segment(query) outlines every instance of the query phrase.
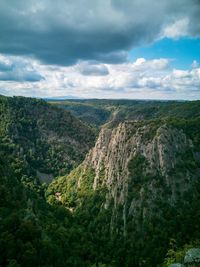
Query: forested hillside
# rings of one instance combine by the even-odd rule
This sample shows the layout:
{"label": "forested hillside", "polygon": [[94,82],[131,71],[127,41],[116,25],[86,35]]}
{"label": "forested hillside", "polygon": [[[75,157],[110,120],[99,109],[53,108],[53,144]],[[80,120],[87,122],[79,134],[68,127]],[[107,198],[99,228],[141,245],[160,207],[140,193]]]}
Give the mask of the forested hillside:
{"label": "forested hillside", "polygon": [[[94,141],[94,135],[92,130],[70,114],[70,113],[51,106],[44,101],[35,99],[19,97],[8,98],[1,96],[0,99],[0,266],[18,267],[41,266],[54,266],[58,267],[73,266],[82,266],[83,258],[83,247],[81,250],[77,241],[80,234],[72,217],[67,210],[60,206],[54,206],[47,204],[44,196],[46,188],[45,182],[48,183],[58,174],[67,173],[82,160]],[[83,266],[88,266],[85,261]]]}
{"label": "forested hillside", "polygon": [[15,165],[11,166],[10,162],[7,158],[7,153],[0,144],[0,266],[19,267],[34,267],[39,266],[44,267],[89,266],[87,260],[84,260],[85,253],[87,253],[86,247],[84,248],[80,242],[80,238],[84,239],[83,235],[80,231],[71,215],[65,208],[59,205],[48,205],[44,197],[45,188],[36,183],[17,175]]}
{"label": "forested hillside", "polygon": [[15,97],[11,98],[0,96],[0,142],[7,152],[10,160],[10,164],[15,165],[15,172],[31,176],[38,177],[41,181],[49,183],[56,175],[69,173],[69,171],[83,160],[85,155],[94,142],[94,134],[92,130],[77,119],[71,115],[71,113],[50,105],[43,100],[20,97]]}
{"label": "forested hillside", "polygon": [[90,100],[86,101],[82,100],[65,100],[61,101],[55,100],[50,100],[49,103],[56,106],[63,108],[63,109],[71,111],[73,115],[77,117],[84,122],[95,128],[98,128],[109,120],[112,115],[112,110],[114,110],[112,106],[106,105],[106,101],[101,105],[98,101],[94,101]]}
{"label": "forested hillside", "polygon": [[96,128],[98,128],[105,123],[110,122],[115,125],[126,120],[146,120],[166,117],[183,118],[195,118],[200,116],[200,101],[194,101],[190,102],[186,101],[168,101],[126,100],[112,100],[106,99],[102,100],[93,99],[89,100],[67,100],[59,101],[57,100],[49,102],[54,105],[70,111],[77,117],[81,120]]}

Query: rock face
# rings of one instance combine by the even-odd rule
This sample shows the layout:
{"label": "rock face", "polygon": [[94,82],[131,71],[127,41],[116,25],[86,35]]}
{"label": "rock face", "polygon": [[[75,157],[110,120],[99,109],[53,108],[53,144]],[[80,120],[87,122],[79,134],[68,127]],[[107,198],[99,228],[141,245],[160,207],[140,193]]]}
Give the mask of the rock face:
{"label": "rock face", "polygon": [[128,165],[131,159],[138,155],[142,155],[148,162],[148,171],[152,174],[159,172],[163,175],[166,175],[169,169],[173,169],[177,162],[177,155],[185,152],[193,146],[191,141],[187,139],[184,133],[175,129],[170,128],[165,125],[160,126],[155,130],[154,128],[155,133],[151,133],[152,130],[150,125],[138,127],[137,129],[138,123],[126,122],[128,123],[120,123],[118,127],[114,129],[103,128],[101,132],[94,148],[89,153],[84,164],[94,169],[96,174],[93,186],[94,190],[101,185],[100,177],[102,169],[102,165],[104,165],[105,172],[103,184],[106,184],[108,187],[118,181],[124,182],[124,177],[127,177],[129,173],[128,169]]}
{"label": "rock face", "polygon": [[186,254],[184,259],[184,263],[186,266],[190,266],[199,267],[200,265],[200,248],[193,248],[189,250],[188,250]]}
{"label": "rock face", "polygon": [[[183,243],[189,229],[183,229],[181,225],[190,225],[192,215],[197,231],[191,234],[197,235],[199,222],[198,214],[195,210],[195,198],[199,193],[195,193],[194,187],[199,179],[199,148],[194,145],[194,141],[186,131],[179,127],[179,123],[175,123],[165,120],[155,120],[142,122],[132,121],[124,122],[113,128],[108,125],[104,126],[101,131],[94,147],[90,150],[82,164],[67,176],[60,177],[49,186],[47,194],[50,203],[56,201],[54,196],[56,192],[61,192],[61,199],[59,203],[63,205],[83,222],[87,230],[90,234],[91,225],[99,225],[97,240],[106,233],[105,242],[109,243],[111,238],[114,247],[123,247],[131,261],[124,265],[120,262],[118,266],[139,266],[138,262],[147,266],[155,266],[155,262],[148,264],[150,254],[152,259],[156,259],[158,254],[165,257],[170,238],[176,238],[177,230],[181,229],[178,237]],[[187,217],[183,216],[187,209]],[[144,259],[145,263],[140,260]]]}
{"label": "rock face", "polygon": [[184,264],[180,263],[177,263],[171,264],[167,267],[199,267],[200,265],[200,248],[192,248],[188,250],[185,255],[184,260]]}
{"label": "rock face", "polygon": [[[87,170],[90,169],[94,170],[94,177],[92,187],[94,191],[100,188],[107,188],[108,192],[106,196],[104,207],[108,208],[112,202],[113,208],[112,224],[119,216],[123,218],[124,234],[126,233],[126,224],[128,217],[138,216],[138,211],[142,212],[142,217],[151,216],[156,201],[161,201],[163,193],[165,196],[165,201],[173,206],[177,198],[183,196],[184,192],[188,190],[190,183],[194,178],[188,170],[181,170],[185,174],[178,177],[177,170],[180,169],[186,154],[192,154],[193,145],[191,140],[187,138],[183,131],[175,129],[166,124],[161,124],[151,123],[143,125],[142,123],[134,122],[120,123],[115,129],[103,128],[101,132],[94,148],[90,151],[82,165],[82,174],[79,178],[78,187],[81,187],[81,180]],[[120,205],[121,211],[117,211]]]}
{"label": "rock face", "polygon": [[[103,208],[112,210],[111,225],[113,229],[119,219],[123,221],[123,232],[126,236],[127,222],[132,220],[136,221],[140,216],[140,221],[144,221],[146,217],[150,217],[155,214],[155,210],[159,208],[162,203],[173,206],[177,200],[183,199],[184,194],[188,191],[197,177],[195,173],[198,169],[193,150],[193,143],[182,130],[179,130],[167,123],[156,121],[145,123],[133,121],[121,123],[114,129],[107,127],[102,128],[94,148],[92,148],[79,168],[72,173],[66,180],[68,190],[77,191],[82,190],[83,184],[87,184],[92,192],[98,192],[102,189],[106,189],[106,194]],[[90,169],[90,178],[87,176]],[[72,184],[69,186],[70,180]]]}

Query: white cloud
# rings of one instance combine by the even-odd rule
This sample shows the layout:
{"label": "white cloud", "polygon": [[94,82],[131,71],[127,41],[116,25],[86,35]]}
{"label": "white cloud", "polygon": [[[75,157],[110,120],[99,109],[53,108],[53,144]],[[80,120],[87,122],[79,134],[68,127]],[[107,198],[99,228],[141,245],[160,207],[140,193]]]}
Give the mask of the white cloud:
{"label": "white cloud", "polygon": [[191,76],[191,74],[189,70],[180,70],[174,69],[172,73],[172,75],[174,78],[175,79],[181,79],[190,78]]}
{"label": "white cloud", "polygon": [[184,36],[187,36],[189,32],[188,31],[189,22],[189,18],[185,17],[186,18],[182,18],[178,20],[177,20],[171,24],[166,26],[161,34],[161,38],[167,37],[168,38],[177,39]]}
{"label": "white cloud", "polygon": [[191,67],[195,69],[196,68],[198,68],[199,64],[196,60],[193,60]]}
{"label": "white cloud", "polygon": [[[174,69],[170,67],[171,60],[164,58],[151,60],[147,60],[143,58],[139,58],[135,61],[121,64],[103,64],[95,62],[80,62],[73,66],[65,67],[47,65],[43,65],[37,61],[33,60],[27,60],[19,57],[14,60],[27,71],[37,70],[38,75],[45,78],[34,82],[34,83],[27,79],[22,82],[20,80],[0,81],[0,94],[33,96],[42,97],[59,96],[72,95],[87,98],[95,97],[100,98],[115,98],[168,99],[196,99],[200,98],[200,68],[196,67],[188,70]],[[3,60],[7,66],[13,65],[9,56]],[[102,72],[106,72],[106,75],[100,75]],[[15,76],[15,69],[13,69],[13,75]]]}

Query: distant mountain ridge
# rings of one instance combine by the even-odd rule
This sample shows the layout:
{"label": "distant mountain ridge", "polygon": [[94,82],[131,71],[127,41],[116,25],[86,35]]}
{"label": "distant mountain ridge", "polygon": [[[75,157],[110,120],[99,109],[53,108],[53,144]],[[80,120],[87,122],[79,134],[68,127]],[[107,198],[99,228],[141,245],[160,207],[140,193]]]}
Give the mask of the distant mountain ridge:
{"label": "distant mountain ridge", "polygon": [[183,118],[196,117],[200,116],[200,101],[165,101],[155,100],[157,101],[149,100],[130,100],[94,99],[84,99],[80,100],[76,99],[76,100],[49,101],[54,105],[58,106],[64,109],[71,111],[73,115],[77,117],[84,122],[92,126],[92,127],[99,128],[102,124],[113,122],[116,126],[119,122],[123,122],[125,120],[132,120],[153,119],[167,117]]}

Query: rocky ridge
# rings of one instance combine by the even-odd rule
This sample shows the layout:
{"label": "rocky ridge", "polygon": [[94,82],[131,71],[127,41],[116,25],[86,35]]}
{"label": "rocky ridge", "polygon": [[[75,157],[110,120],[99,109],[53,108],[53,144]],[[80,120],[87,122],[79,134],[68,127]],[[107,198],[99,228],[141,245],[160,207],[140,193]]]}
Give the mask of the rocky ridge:
{"label": "rocky ridge", "polygon": [[[143,221],[147,216],[153,216],[154,212],[158,206],[157,203],[164,201],[169,205],[174,205],[180,198],[184,199],[184,195],[190,188],[197,177],[197,168],[195,156],[193,149],[193,144],[192,140],[188,138],[184,132],[169,125],[165,122],[156,121],[144,123],[133,121],[121,123],[115,128],[103,127],[96,142],[95,147],[91,149],[83,163],[66,178],[65,183],[69,184],[70,180],[74,185],[67,188],[76,192],[82,189],[82,185],[87,183],[92,191],[98,191],[102,189],[106,189],[106,194],[103,206],[108,209],[112,206],[112,214],[111,225],[114,227],[118,218],[123,218],[123,231],[126,235],[126,230],[127,220],[135,220],[138,216],[142,214]],[[191,164],[195,164],[193,170],[183,167],[186,155],[189,155]],[[87,182],[88,170],[92,172],[91,178]],[[164,194],[165,198],[161,198]]]}
{"label": "rocky ridge", "polygon": [[[103,126],[94,147],[89,152],[83,162],[67,176],[60,177],[51,184],[47,191],[48,202],[64,205],[80,223],[84,222],[84,231],[88,233],[89,242],[103,238],[105,244],[111,244],[111,248],[116,252],[115,259],[119,264],[115,266],[155,266],[164,259],[172,237],[180,247],[199,238],[199,214],[198,209],[200,186],[200,164],[199,160],[200,142],[198,127],[198,120],[185,120],[163,119],[161,120],[139,121],[126,121],[113,128],[110,124]],[[90,240],[91,227],[98,230]],[[189,228],[192,220],[193,227],[190,232]],[[56,199],[56,193],[59,193],[60,199]],[[108,255],[99,246],[99,250]],[[110,254],[111,260],[114,255]]]}
{"label": "rocky ridge", "polygon": [[[100,188],[107,188],[107,193],[105,199],[104,207],[107,208],[113,203],[113,209],[112,224],[116,221],[118,216],[123,217],[124,235],[126,232],[126,227],[127,217],[131,217],[138,216],[138,211],[142,212],[142,217],[150,216],[154,207],[156,208],[155,202],[162,199],[162,195],[168,192],[165,201],[172,205],[176,202],[177,198],[183,197],[184,193],[188,190],[195,178],[187,169],[178,179],[174,177],[173,172],[183,161],[182,157],[189,151],[192,153],[193,145],[192,141],[181,131],[173,128],[165,124],[155,126],[150,124],[138,126],[137,122],[120,123],[115,129],[103,128],[93,149],[91,149],[82,165],[82,171],[78,181],[77,188],[81,188],[81,181],[88,169],[94,170],[94,177],[92,183],[92,187],[94,191]],[[119,206],[123,207],[121,212],[118,211]]]}

